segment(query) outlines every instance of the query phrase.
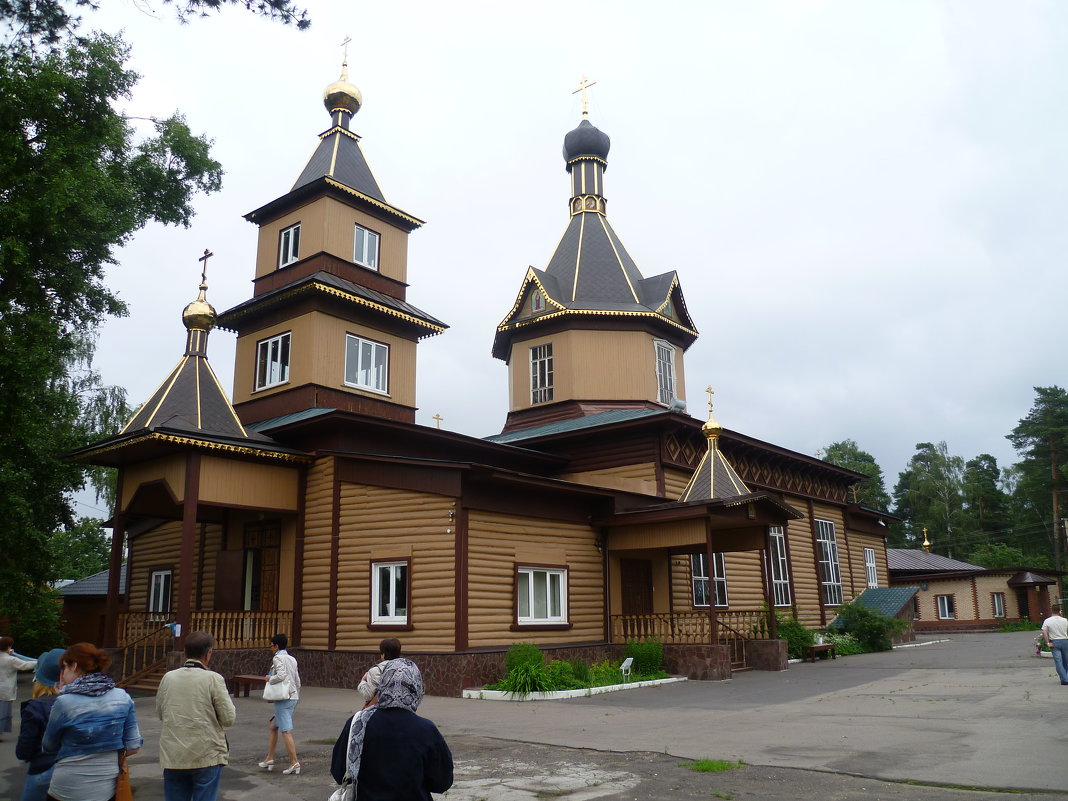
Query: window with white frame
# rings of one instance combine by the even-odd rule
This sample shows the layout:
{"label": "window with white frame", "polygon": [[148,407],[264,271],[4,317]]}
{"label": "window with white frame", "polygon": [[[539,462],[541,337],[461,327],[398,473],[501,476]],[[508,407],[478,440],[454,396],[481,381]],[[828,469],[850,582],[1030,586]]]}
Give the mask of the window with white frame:
{"label": "window with white frame", "polygon": [[373,562],[371,572],[371,605],[372,611],[371,624],[408,624],[409,572],[409,565],[407,561]]}
{"label": "window with white frame", "polygon": [[346,338],[345,381],[347,385],[383,393],[388,393],[388,364],[389,346],[350,334]]}
{"label": "window with white frame", "polygon": [[169,568],[160,570],[153,570],[150,575],[149,598],[148,612],[165,613],[170,612],[171,606],[172,572]]}
{"label": "window with white frame", "polygon": [[278,267],[284,267],[298,260],[299,254],[300,224],[299,223],[281,230],[280,239]]}
{"label": "window with white frame", "polygon": [[378,233],[373,232],[359,225],[355,225],[354,260],[357,264],[373,270],[378,270],[379,246],[380,237]]}
{"label": "window with white frame", "polygon": [[255,385],[255,389],[258,390],[282,384],[289,380],[291,334],[287,332],[261,341],[257,345],[257,355]]}
{"label": "window with white frame", "polygon": [[658,385],[658,400],[664,404],[670,404],[676,396],[675,359],[675,348],[665,341],[657,340],[655,344],[657,381]]}
{"label": "window with white frame", "polygon": [[769,527],[769,533],[770,549],[768,555],[773,592],[775,606],[791,606],[791,596],[789,578],[789,566],[786,549],[785,534],[782,526],[774,525]]}
{"label": "window with white frame", "polygon": [[876,560],[876,551],[872,548],[864,548],[865,568],[866,572],[867,588],[876,588],[879,586],[878,581],[878,574]]}
{"label": "window with white frame", "polygon": [[951,595],[936,595],[937,611],[939,619],[955,619],[955,612],[954,597]]}
{"label": "window with white frame", "polygon": [[992,597],[993,616],[996,618],[1005,618],[1005,594],[1001,592],[994,592],[991,597]]}
{"label": "window with white frame", "polygon": [[517,572],[517,623],[522,624],[560,624],[567,623],[567,570],[563,568],[550,568],[518,567]]}
{"label": "window with white frame", "polygon": [[[693,590],[694,606],[709,606],[709,583],[708,562],[707,553],[691,554],[691,569]],[[724,556],[722,552],[715,552],[713,556],[713,582],[715,594],[715,606],[728,606],[727,585],[725,574]]]}
{"label": "window with white frame", "polygon": [[552,343],[547,343],[530,348],[531,385],[531,404],[548,402],[553,400],[553,348]]}
{"label": "window with white frame", "polygon": [[815,519],[817,530],[817,540],[819,564],[824,603],[830,606],[843,604],[843,592],[834,522]]}

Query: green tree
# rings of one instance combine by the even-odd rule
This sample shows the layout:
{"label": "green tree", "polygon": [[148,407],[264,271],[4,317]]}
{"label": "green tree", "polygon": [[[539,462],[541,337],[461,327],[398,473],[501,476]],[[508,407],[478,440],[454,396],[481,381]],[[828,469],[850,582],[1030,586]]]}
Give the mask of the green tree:
{"label": "green tree", "polygon": [[1028,555],[1022,549],[1002,543],[982,544],[972,552],[968,560],[973,563],[989,569],[1004,568],[1029,567],[1044,569],[1052,567],[1051,561],[1048,555]]}
{"label": "green tree", "polygon": [[902,519],[896,535],[891,538],[892,544],[916,548],[924,541],[923,529],[927,529],[937,551],[945,555],[961,555],[960,551],[970,543],[972,530],[964,513],[964,498],[963,485],[964,463],[963,458],[949,454],[946,442],[935,443],[919,443],[905,470],[901,472],[893,493],[895,514]]}
{"label": "green tree", "polygon": [[869,480],[855,485],[851,490],[853,503],[883,511],[888,511],[892,505],[887,492],[882,469],[871,454],[860,449],[853,439],[845,439],[831,444],[819,450],[816,455],[822,460],[867,475]]}
{"label": "green tree", "polygon": [[99,572],[107,568],[110,554],[110,536],[102,527],[103,521],[95,518],[81,518],[73,524],[53,533],[49,538],[48,544],[52,574],[60,579],[79,580]]}
{"label": "green tree", "polygon": [[1036,489],[1044,487],[1047,500],[1045,520],[1057,570],[1063,565],[1064,538],[1060,531],[1060,522],[1064,515],[1066,481],[1065,468],[1068,461],[1068,392],[1057,386],[1047,387],[1035,387],[1035,398],[1032,408],[1007,437],[1023,459],[1018,466],[1027,486]]}
{"label": "green tree", "polygon": [[0,613],[29,616],[35,594],[27,590],[57,578],[50,563],[49,537],[74,523],[68,495],[84,486],[83,468],[65,462],[63,454],[101,433],[98,424],[114,411],[115,392],[102,387],[90,368],[95,327],[107,315],[124,314],[125,308],[102,281],[106,265],[114,262],[115,251],[149,221],[188,225],[194,193],[216,191],[221,183],[221,166],[209,156],[210,141],[194,135],[179,115],[154,122],[154,136],[137,142],[132,124],[114,109],[115,102],[128,96],[138,76],[124,66],[129,50],[118,37],[97,34],[41,54],[24,45],[0,49],[0,196],[4,211],[0,218],[0,387],[0,500],[7,517],[0,533]]}

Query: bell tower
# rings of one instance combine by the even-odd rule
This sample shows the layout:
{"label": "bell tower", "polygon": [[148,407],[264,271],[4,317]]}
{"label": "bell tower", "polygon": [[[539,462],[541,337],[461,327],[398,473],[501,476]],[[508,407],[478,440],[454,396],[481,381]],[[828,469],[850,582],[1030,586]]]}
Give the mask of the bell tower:
{"label": "bell tower", "polygon": [[219,326],[238,332],[233,397],[234,405],[243,422],[249,423],[315,408],[338,409],[414,423],[416,405],[416,352],[418,340],[442,332],[448,326],[406,302],[408,236],[424,222],[387,202],[360,148],[360,137],[350,129],[352,120],[364,103],[360,90],[349,81],[346,56],[339,79],[325,88],[323,99],[331,124],[319,137],[318,146],[289,192],[244,216],[259,227],[253,298],[219,315]]}

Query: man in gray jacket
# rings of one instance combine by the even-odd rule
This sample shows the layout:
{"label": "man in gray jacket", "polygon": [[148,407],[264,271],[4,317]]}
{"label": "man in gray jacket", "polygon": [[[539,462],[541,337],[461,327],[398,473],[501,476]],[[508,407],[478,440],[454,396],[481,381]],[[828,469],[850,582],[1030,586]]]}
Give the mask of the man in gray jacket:
{"label": "man in gray jacket", "polygon": [[215,641],[212,636],[204,632],[192,632],[185,639],[185,662],[182,667],[168,672],[161,681],[156,698],[157,713],[162,722],[159,746],[160,761],[164,775],[164,796],[167,801],[216,801],[222,766],[228,763],[228,746],[224,730],[235,722],[237,712],[228,693],[223,676],[207,668]]}

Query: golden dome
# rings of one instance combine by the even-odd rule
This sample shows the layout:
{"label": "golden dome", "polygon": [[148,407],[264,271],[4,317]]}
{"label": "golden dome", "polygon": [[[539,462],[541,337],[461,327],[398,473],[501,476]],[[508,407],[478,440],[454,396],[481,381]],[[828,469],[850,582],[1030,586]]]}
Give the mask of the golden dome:
{"label": "golden dome", "polygon": [[209,331],[214,328],[217,317],[214,307],[206,301],[205,295],[207,287],[203,282],[200,286],[200,293],[197,299],[186,306],[182,314],[183,323],[188,330],[196,329]]}
{"label": "golden dome", "polygon": [[708,394],[709,417],[702,427],[702,431],[706,437],[711,440],[719,437],[723,430],[722,425],[714,418],[712,401],[713,391],[710,385],[705,389]]}
{"label": "golden dome", "polygon": [[328,112],[332,113],[339,108],[352,114],[356,114],[362,106],[363,101],[361,91],[348,80],[347,60],[342,66],[340,78],[326,87],[323,96],[323,102]]}

